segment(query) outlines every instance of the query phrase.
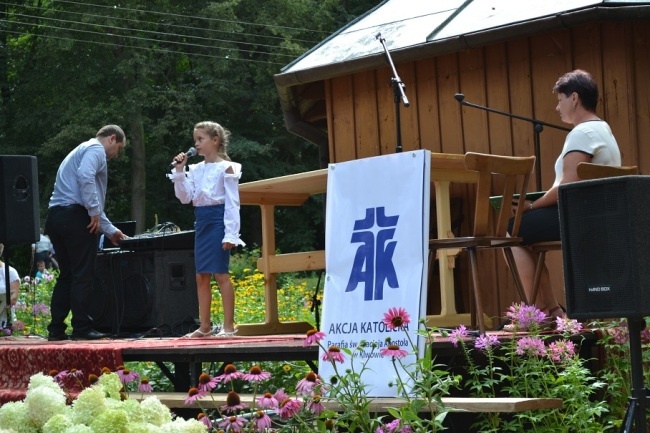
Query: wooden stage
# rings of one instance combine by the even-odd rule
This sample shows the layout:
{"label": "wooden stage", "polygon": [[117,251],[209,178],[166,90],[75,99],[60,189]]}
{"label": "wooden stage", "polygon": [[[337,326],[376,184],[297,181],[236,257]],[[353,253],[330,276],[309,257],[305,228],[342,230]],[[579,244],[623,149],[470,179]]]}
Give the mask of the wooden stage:
{"label": "wooden stage", "polygon": [[[174,338],[108,339],[94,341],[72,341],[48,342],[46,338],[29,336],[5,337],[0,339],[0,403],[22,399],[31,376],[39,372],[47,373],[52,370],[81,370],[86,378],[89,373],[99,374],[103,366],[114,370],[125,362],[134,361],[154,361],[170,380],[177,392],[187,392],[190,386],[195,386],[201,371],[201,362],[227,363],[241,361],[305,361],[314,367],[318,354],[318,346],[303,347],[305,335],[286,335],[246,336],[226,339],[218,338],[192,339]],[[166,367],[165,362],[174,364],[173,372]]]}

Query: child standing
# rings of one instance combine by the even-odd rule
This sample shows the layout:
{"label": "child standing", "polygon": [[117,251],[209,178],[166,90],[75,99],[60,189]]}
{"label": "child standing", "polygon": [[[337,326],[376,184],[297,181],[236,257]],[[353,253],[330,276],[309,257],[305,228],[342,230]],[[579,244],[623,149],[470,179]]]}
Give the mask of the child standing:
{"label": "child standing", "polygon": [[184,153],[179,153],[174,159],[176,165],[170,177],[173,183],[176,197],[184,204],[193,203],[195,212],[195,257],[200,326],[197,330],[188,334],[183,338],[199,338],[212,336],[210,308],[212,299],[210,281],[213,274],[218,285],[223,302],[224,322],[220,331],[215,336],[220,337],[230,337],[235,335],[237,331],[234,327],[234,291],[229,272],[230,249],[238,245],[246,245],[239,238],[240,223],[238,182],[241,176],[241,165],[231,161],[227,154],[230,132],[215,122],[206,121],[195,124],[193,136],[197,154],[204,157],[204,161],[188,166],[188,171],[183,171],[189,157]]}

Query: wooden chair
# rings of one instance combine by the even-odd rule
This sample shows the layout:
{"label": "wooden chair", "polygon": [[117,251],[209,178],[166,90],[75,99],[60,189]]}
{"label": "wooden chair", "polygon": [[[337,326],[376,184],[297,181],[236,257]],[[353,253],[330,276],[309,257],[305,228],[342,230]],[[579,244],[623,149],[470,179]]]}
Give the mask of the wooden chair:
{"label": "wooden chair", "polygon": [[[611,166],[584,162],[580,162],[577,167],[577,173],[580,180],[586,180],[599,179],[603,178],[638,174],[638,166]],[[550,241],[548,242],[541,242],[530,245],[531,250],[538,254],[536,264],[533,282],[533,289],[530,301],[531,305],[534,305],[537,297],[541,275],[547,252],[561,250],[562,246],[561,241]]]}
{"label": "wooden chair", "polygon": [[[517,271],[512,252],[510,248],[521,244],[521,238],[517,237],[524,205],[524,201],[520,201],[515,216],[512,236],[508,236],[507,232],[509,220],[511,216],[511,208],[508,204],[512,202],[513,194],[518,193],[523,195],[526,193],[531,173],[534,167],[535,157],[517,157],[481,154],[469,152],[465,156],[465,165],[466,169],[478,172],[473,228],[471,236],[444,239],[430,239],[430,248],[435,250],[442,249],[459,249],[466,250],[469,255],[475,308],[472,309],[472,323],[478,322],[479,332],[485,334],[485,325],[483,315],[483,307],[479,282],[479,267],[477,261],[477,249],[503,249],[509,266],[512,272],[518,292],[524,302],[526,302],[526,296]],[[503,201],[494,224],[489,223],[492,206],[489,200],[497,177],[502,188]]]}

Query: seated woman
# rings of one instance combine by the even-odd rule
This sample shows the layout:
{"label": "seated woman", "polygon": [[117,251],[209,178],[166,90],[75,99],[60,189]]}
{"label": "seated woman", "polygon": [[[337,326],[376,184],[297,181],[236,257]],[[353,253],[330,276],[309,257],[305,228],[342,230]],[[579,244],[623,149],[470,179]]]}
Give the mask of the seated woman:
{"label": "seated woman", "polygon": [[[558,201],[558,189],[559,185],[579,180],[577,173],[577,167],[580,162],[590,162],[604,165],[621,166],[620,150],[608,124],[596,115],[596,108],[598,100],[598,85],[588,72],[581,70],[575,70],[560,77],[552,90],[557,94],[558,103],[556,108],[563,122],[573,124],[574,128],[567,136],[562,150],[555,164],[556,177],[553,186],[541,197],[534,202],[526,201],[519,233],[524,245],[529,245],[534,243],[560,240],[560,231]],[[552,288],[547,267],[544,264],[535,305],[550,317],[564,317],[564,312],[557,299]],[[516,247],[512,249],[517,268],[528,299],[532,297],[536,258],[536,254],[526,247]]]}

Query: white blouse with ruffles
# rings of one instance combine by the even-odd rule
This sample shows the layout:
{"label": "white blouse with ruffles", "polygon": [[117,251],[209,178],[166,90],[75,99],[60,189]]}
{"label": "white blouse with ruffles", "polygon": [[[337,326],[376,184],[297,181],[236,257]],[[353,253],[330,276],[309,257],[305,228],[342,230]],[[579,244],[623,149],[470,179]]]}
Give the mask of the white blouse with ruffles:
{"label": "white blouse with ruffles", "polygon": [[[209,206],[221,204],[225,205],[224,215],[225,235],[222,243],[226,242],[244,246],[245,244],[240,238],[240,216],[239,212],[240,206],[238,183],[241,176],[241,164],[223,160],[218,162],[210,163],[202,162],[187,166],[188,170],[182,172],[172,171],[170,178],[174,184],[175,195],[184,204],[192,203],[195,207],[202,206]],[[225,172],[231,166],[234,173]]]}

